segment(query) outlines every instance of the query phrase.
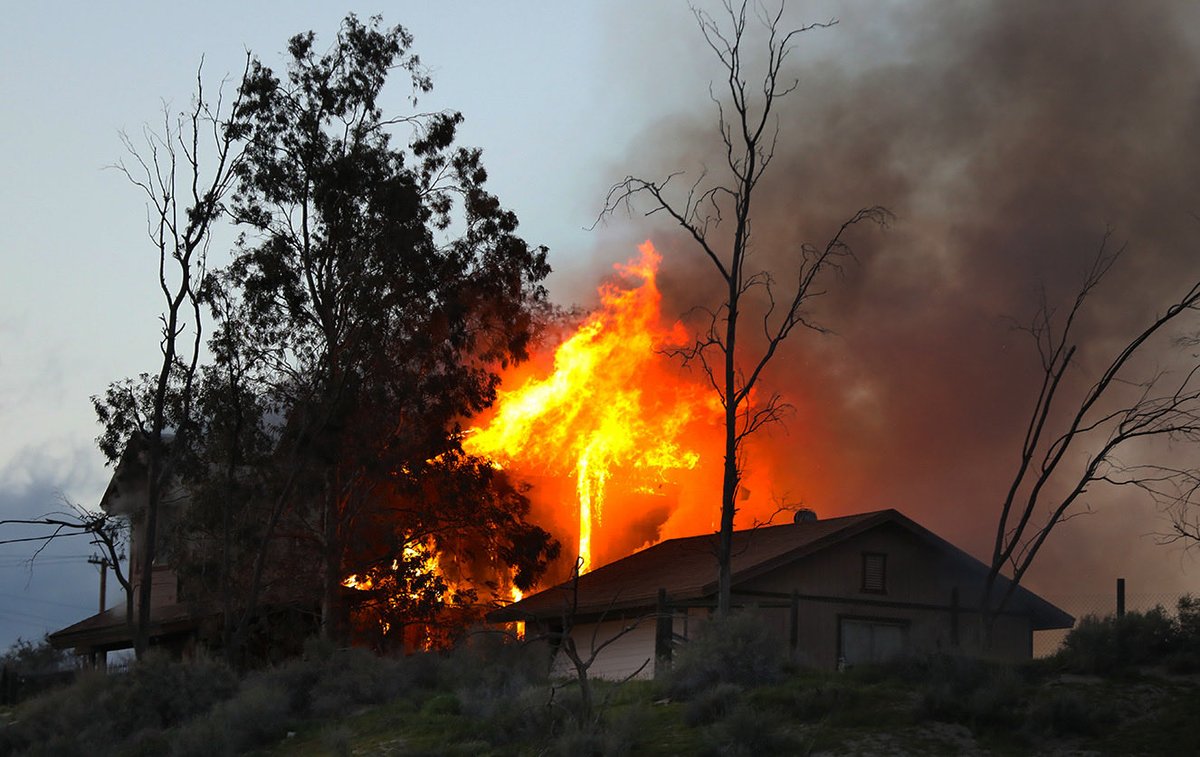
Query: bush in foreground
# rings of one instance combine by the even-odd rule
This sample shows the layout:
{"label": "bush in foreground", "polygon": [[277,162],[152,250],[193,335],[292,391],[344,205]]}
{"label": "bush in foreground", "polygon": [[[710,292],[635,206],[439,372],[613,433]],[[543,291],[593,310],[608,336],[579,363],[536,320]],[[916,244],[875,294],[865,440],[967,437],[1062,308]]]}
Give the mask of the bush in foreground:
{"label": "bush in foreground", "polygon": [[709,619],[694,637],[677,650],[667,682],[667,689],[670,696],[677,699],[690,699],[720,683],[744,686],[759,686],[780,681],[784,675],[786,657],[782,644],[763,623],[754,611],[746,611]]}
{"label": "bush in foreground", "polygon": [[214,660],[200,659],[184,663],[171,661],[164,655],[151,653],[123,674],[106,675],[95,673],[84,674],[74,685],[53,691],[28,702],[16,711],[16,722],[0,731],[0,753],[19,753],[33,755],[95,755],[162,752],[164,732],[212,709],[215,704],[231,697],[238,687],[236,676],[226,666]]}
{"label": "bush in foreground", "polygon": [[1088,615],[1082,618],[1068,634],[1055,658],[1061,666],[1073,672],[1100,675],[1119,674],[1135,666],[1165,664],[1177,672],[1192,672],[1200,668],[1200,601],[1187,594],[1179,599],[1174,616],[1160,606],[1145,612],[1131,611],[1121,617]]}

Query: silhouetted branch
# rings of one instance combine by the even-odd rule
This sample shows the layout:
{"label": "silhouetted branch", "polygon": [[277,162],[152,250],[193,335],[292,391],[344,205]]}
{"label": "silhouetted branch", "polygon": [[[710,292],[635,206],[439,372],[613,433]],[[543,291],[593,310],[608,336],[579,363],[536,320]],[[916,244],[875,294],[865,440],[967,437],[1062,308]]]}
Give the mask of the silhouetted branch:
{"label": "silhouetted branch", "polygon": [[[1159,370],[1146,380],[1130,383],[1122,374],[1146,343],[1182,317],[1200,310],[1200,282],[1196,282],[1116,352],[1095,381],[1068,411],[1059,431],[1049,431],[1058,418],[1065,378],[1079,347],[1075,330],[1081,311],[1124,250],[1109,251],[1111,232],[1107,230],[1061,325],[1056,325],[1054,309],[1043,300],[1027,330],[1036,344],[1042,368],[1040,386],[1026,426],[1017,466],[999,511],[990,570],[985,584],[982,608],[993,617],[1003,609],[1056,526],[1088,510],[1073,509],[1094,484],[1133,486],[1149,493],[1157,502],[1169,502],[1177,511],[1191,502],[1198,489],[1196,470],[1154,465],[1127,464],[1120,453],[1132,444],[1157,439],[1192,442],[1200,440],[1200,365],[1194,365],[1171,383],[1172,374]],[[1001,570],[1008,565],[1013,577],[994,608],[990,602]],[[1065,464],[1071,454],[1088,451],[1088,459],[1073,473]],[[1137,395],[1119,401],[1115,396],[1115,387],[1134,387]]]}

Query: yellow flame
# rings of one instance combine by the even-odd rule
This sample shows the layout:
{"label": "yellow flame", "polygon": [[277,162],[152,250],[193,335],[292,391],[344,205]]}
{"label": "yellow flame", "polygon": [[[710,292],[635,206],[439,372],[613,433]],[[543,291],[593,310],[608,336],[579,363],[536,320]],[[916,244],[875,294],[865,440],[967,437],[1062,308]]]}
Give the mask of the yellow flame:
{"label": "yellow flame", "polygon": [[[523,592],[514,585],[511,589],[510,595],[513,603],[518,602],[523,598]],[[516,635],[518,639],[524,639],[526,625],[524,621],[517,621],[515,625],[516,627]]]}
{"label": "yellow flame", "polygon": [[654,389],[654,372],[662,362],[662,349],[683,344],[687,338],[680,323],[665,329],[660,323],[661,296],[656,285],[656,270],[662,258],[648,241],[639,247],[640,257],[615,269],[630,286],[605,285],[600,288],[601,308],[555,351],[552,371],[544,377],[531,379],[513,391],[500,391],[494,416],[484,427],[471,429],[463,443],[467,452],[487,457],[498,466],[515,466],[556,475],[570,475],[575,480],[581,572],[591,569],[597,529],[603,526],[608,484],[616,468],[624,469],[623,478],[637,486],[637,475],[660,477],[667,471],[695,468],[700,456],[685,447],[682,438],[685,426],[700,412],[706,412],[709,404],[692,391]]}

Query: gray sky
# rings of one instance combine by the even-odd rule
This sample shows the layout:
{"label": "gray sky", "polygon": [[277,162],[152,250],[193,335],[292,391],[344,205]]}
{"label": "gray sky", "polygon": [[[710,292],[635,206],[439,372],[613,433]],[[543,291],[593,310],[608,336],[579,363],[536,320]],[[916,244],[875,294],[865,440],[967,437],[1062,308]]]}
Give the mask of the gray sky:
{"label": "gray sky", "polygon": [[[118,12],[87,2],[23,3],[6,8],[0,60],[0,363],[0,517],[34,515],[58,507],[60,496],[94,505],[107,482],[89,399],[113,380],[155,368],[157,340],[154,252],[145,239],[145,212],[139,192],[106,166],[123,157],[119,131],[136,136],[144,122],[159,123],[164,100],[172,110],[187,106],[200,57],[209,86],[239,71],[246,48],[278,67],[288,36],[310,29],[329,41],[347,10],[405,25],[415,37],[414,49],[433,73],[435,90],[420,102],[421,109],[454,108],[465,114],[461,143],[482,146],[493,189],[520,217],[525,238],[551,247],[552,293],[561,303],[588,302],[598,277],[632,253],[632,244],[660,231],[639,216],[621,217],[588,232],[610,184],[633,170],[662,174],[691,159],[707,164],[689,145],[712,136],[708,82],[717,75],[684,1],[400,2],[345,7],[323,2],[122,3]],[[906,129],[889,119],[913,119],[908,164],[883,177],[863,172],[879,196],[804,184],[784,189],[772,207],[808,198],[846,200],[845,210],[876,202],[903,206],[895,253],[852,277],[850,292],[870,291],[864,282],[894,270],[906,244],[934,250],[973,237],[915,235],[927,210],[944,226],[950,200],[936,192],[896,191],[897,175],[942,181],[984,148],[932,118],[940,101],[981,101],[984,112],[1002,112],[1010,67],[997,65],[988,90],[970,92],[971,68],[948,75],[938,61],[960,58],[985,70],[1002,56],[963,57],[960,40],[989,40],[975,26],[1004,27],[985,4],[956,6],[952,13],[911,3],[795,3],[790,14],[795,20],[841,19],[838,28],[805,39],[794,60],[801,67],[818,61],[815,103],[814,137],[802,143],[823,161],[840,149],[841,134],[865,144]],[[98,583],[84,544],[64,542],[49,548],[30,575],[23,562],[32,550],[20,544],[0,548],[0,646],[64,626],[94,611]],[[958,518],[947,528],[921,517],[926,488],[899,483],[897,500],[864,502],[859,509],[896,505],[949,538],[981,545],[974,518]],[[1196,584],[1197,568],[1177,553],[1147,552],[1142,539],[1129,561],[1157,561],[1146,575],[1173,589]],[[1105,525],[1105,541],[1154,529],[1143,510]],[[826,364],[858,376],[857,387],[885,380],[880,364],[829,359]],[[877,443],[839,432],[847,459],[889,454]],[[852,315],[845,330],[846,348],[883,354]],[[404,113],[408,91],[396,85],[387,93],[384,109]],[[1002,298],[978,323],[1003,315],[1014,300]],[[801,176],[799,157],[780,160],[780,170]],[[1123,219],[1084,213],[1094,227]],[[847,487],[864,498],[879,495],[872,487]],[[870,330],[875,339],[896,340],[893,330]],[[785,366],[824,358],[797,353]],[[688,281],[689,263],[667,272]],[[905,74],[892,78],[859,74],[877,70]],[[854,301],[838,305],[858,314],[865,306]],[[848,107],[857,117],[845,123],[836,116]],[[941,254],[953,269],[957,247]],[[835,97],[828,82],[849,82]],[[924,155],[951,155],[951,166]],[[1089,567],[1112,558],[1108,548]],[[1096,578],[1104,591],[1111,576]],[[1017,29],[1018,42],[1033,33]]]}

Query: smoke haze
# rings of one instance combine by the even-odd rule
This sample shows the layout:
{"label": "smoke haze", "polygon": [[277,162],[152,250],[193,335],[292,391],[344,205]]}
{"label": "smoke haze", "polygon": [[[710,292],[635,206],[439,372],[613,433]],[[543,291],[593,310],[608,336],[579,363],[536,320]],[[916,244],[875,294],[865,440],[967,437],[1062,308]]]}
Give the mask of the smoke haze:
{"label": "smoke haze", "polygon": [[[1188,3],[1030,2],[861,4],[833,12],[841,24],[801,35],[792,70],[801,83],[780,109],[780,135],[774,161],[755,198],[754,261],[785,281],[799,242],[823,243],[857,208],[881,204],[897,215],[890,230],[858,229],[851,238],[857,258],[811,307],[811,316],[836,334],[795,333],[764,379],[764,390],[780,390],[797,408],[786,424],[755,443],[750,465],[771,470],[773,494],[812,506],[823,516],[894,506],[978,555],[988,554],[998,506],[1011,478],[1041,373],[1032,340],[1009,321],[1030,322],[1042,287],[1051,304],[1072,296],[1107,229],[1128,249],[1090,305],[1083,326],[1075,392],[1142,325],[1200,274],[1196,245],[1200,208],[1200,60],[1190,30],[1200,28],[1200,7]],[[1144,536],[1167,527],[1159,512],[1135,494],[1097,491],[1088,502],[1097,511],[1056,530],[1030,577],[1034,589],[1075,592],[1083,581],[1105,590],[1119,574],[1145,590],[1182,591],[1189,587],[1176,552]],[[684,170],[677,187],[685,190],[705,167],[716,177],[723,159],[715,128],[715,111],[701,84],[689,104],[636,136],[615,174],[657,179]],[[714,271],[687,239],[659,219],[635,214],[610,221],[601,258],[618,259],[633,249],[613,242],[652,237],[663,253],[664,314],[720,302]],[[708,72],[718,95],[721,81],[695,24],[642,31],[671,37],[671,54],[680,54],[679,37],[690,41],[681,67]],[[791,24],[828,18],[805,8],[790,8]],[[655,69],[633,56],[631,76]],[[653,86],[643,81],[630,87],[648,97]]]}

